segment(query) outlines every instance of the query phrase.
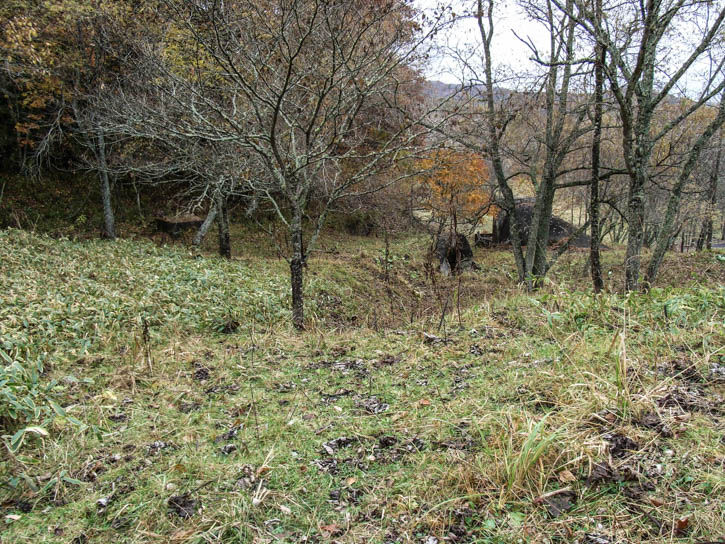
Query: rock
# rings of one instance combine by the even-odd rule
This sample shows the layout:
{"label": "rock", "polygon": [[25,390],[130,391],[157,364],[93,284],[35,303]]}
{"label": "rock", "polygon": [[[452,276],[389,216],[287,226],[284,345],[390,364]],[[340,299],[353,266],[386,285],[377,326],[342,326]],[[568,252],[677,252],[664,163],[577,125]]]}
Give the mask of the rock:
{"label": "rock", "polygon": [[166,233],[174,237],[178,237],[182,231],[190,229],[197,229],[203,224],[203,219],[195,215],[189,214],[170,217],[160,217],[156,218],[156,227],[158,232]]}
{"label": "rock", "polygon": [[[525,246],[528,239],[534,212],[534,199],[516,199],[516,215],[520,230],[522,242]],[[577,229],[574,225],[558,217],[552,215],[549,225],[549,244],[554,245],[565,242]],[[493,225],[492,243],[496,244],[511,243],[510,221],[509,212],[502,210],[494,219]],[[590,247],[590,237],[581,233],[571,244],[571,247]]]}
{"label": "rock", "polygon": [[167,502],[169,511],[184,519],[189,518],[195,514],[200,506],[200,502],[197,500],[190,497],[189,493],[170,497]]}
{"label": "rock", "polygon": [[467,239],[463,234],[458,233],[454,236],[441,234],[438,238],[434,250],[434,255],[439,264],[439,269],[442,274],[446,275],[468,269],[479,269],[473,259],[473,253],[470,245]]}
{"label": "rock", "polygon": [[494,246],[494,238],[493,234],[483,233],[475,233],[474,238],[474,245],[477,247],[482,247],[486,248]]}

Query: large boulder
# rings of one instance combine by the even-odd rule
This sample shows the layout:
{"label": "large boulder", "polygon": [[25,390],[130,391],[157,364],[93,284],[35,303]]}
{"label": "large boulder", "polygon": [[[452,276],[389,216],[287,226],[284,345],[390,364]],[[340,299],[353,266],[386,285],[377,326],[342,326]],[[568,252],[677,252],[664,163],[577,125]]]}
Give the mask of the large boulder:
{"label": "large boulder", "polygon": [[470,245],[467,239],[463,234],[458,233],[454,236],[450,234],[441,234],[437,239],[434,251],[434,255],[438,262],[440,272],[445,275],[471,268],[478,268],[476,264],[473,260],[473,253]]}
{"label": "large boulder", "polygon": [[[534,202],[530,199],[516,201],[516,216],[520,229],[522,243],[526,245],[529,235],[534,212]],[[571,236],[577,229],[574,225],[558,217],[552,215],[549,224],[549,244],[554,245],[563,242]],[[493,243],[504,244],[511,242],[510,217],[508,211],[502,210],[493,221]],[[571,247],[589,247],[590,239],[586,234],[581,234],[571,243]]]}
{"label": "large boulder", "polygon": [[474,246],[479,247],[490,248],[495,244],[493,234],[483,233],[475,233],[474,238]]}
{"label": "large boulder", "polygon": [[158,232],[166,233],[174,237],[178,237],[184,230],[193,229],[197,229],[203,224],[203,219],[195,215],[188,214],[171,217],[156,217],[156,227]]}

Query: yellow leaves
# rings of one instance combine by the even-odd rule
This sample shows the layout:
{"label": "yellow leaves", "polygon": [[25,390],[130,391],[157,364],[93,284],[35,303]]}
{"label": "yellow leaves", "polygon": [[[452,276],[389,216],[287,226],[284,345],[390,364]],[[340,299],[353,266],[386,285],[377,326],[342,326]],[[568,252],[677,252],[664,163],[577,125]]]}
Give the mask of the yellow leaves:
{"label": "yellow leaves", "polygon": [[558,477],[559,481],[566,484],[571,483],[576,481],[576,478],[572,472],[568,470],[563,470],[559,473]]}
{"label": "yellow leaves", "polygon": [[35,40],[38,35],[38,31],[34,22],[28,17],[22,16],[18,16],[9,20],[3,31],[0,35],[0,49],[7,51],[7,60],[9,61],[21,58],[33,64],[38,64],[41,59]]}
{"label": "yellow leaves", "polygon": [[36,123],[16,123],[15,127],[15,131],[19,134],[23,135],[27,135],[33,130],[39,128],[39,125]]}
{"label": "yellow leaves", "polygon": [[49,98],[48,96],[41,96],[39,95],[32,98],[27,104],[28,107],[35,109],[40,109],[45,107],[48,102]]}
{"label": "yellow leaves", "polygon": [[[96,50],[94,35],[98,30],[98,25],[90,24],[90,18],[108,18],[125,25],[136,23],[128,18],[132,8],[131,2],[112,0],[100,0],[94,3],[83,0],[39,0],[35,2],[16,3],[19,7],[7,7],[0,1],[0,18],[4,23],[0,28],[0,46],[7,68],[19,94],[20,113],[17,134],[20,146],[33,146],[39,127],[53,122],[45,117],[61,115],[62,123],[68,124],[72,122],[69,111],[58,111],[65,104],[70,104],[67,94],[75,92],[78,82],[82,85],[99,78],[88,77],[88,72],[105,73],[109,67],[100,66],[102,61]],[[102,59],[112,66],[113,59]]]}
{"label": "yellow leaves", "polygon": [[425,172],[419,181],[428,190],[429,194],[427,205],[430,209],[449,212],[451,207],[456,208],[457,213],[470,214],[477,213],[488,205],[490,201],[490,196],[484,187],[489,179],[489,171],[485,162],[479,155],[449,150],[441,150],[428,157],[419,161],[419,168]]}

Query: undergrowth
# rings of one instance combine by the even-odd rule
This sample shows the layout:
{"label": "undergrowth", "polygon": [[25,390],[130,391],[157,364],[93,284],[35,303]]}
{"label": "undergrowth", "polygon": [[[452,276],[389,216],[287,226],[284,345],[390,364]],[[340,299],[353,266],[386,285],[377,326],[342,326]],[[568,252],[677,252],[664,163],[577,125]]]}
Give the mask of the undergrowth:
{"label": "undergrowth", "polygon": [[[432,285],[424,270],[425,240],[413,237],[393,240],[387,286],[381,262],[382,242],[368,238],[346,242],[328,235],[307,270],[308,332],[299,336],[288,327],[287,263],[265,256],[254,238],[233,262],[193,254],[182,246],[160,247],[144,241],[80,242],[13,231],[0,231],[0,347],[17,372],[30,372],[43,393],[28,393],[51,408],[37,415],[30,405],[21,422],[4,421],[0,500],[3,510],[3,542],[143,543],[150,542],[304,542],[439,543],[580,542],[715,542],[725,534],[722,407],[725,334],[725,266],[713,253],[668,257],[670,278],[648,293],[623,294],[613,285],[599,296],[586,289],[585,254],[565,255],[540,292],[525,294],[511,282],[512,260],[506,252],[476,251],[482,271]],[[15,453],[9,450],[15,428],[37,424],[48,434],[30,432]],[[608,253],[604,265],[618,278],[619,253]]]}

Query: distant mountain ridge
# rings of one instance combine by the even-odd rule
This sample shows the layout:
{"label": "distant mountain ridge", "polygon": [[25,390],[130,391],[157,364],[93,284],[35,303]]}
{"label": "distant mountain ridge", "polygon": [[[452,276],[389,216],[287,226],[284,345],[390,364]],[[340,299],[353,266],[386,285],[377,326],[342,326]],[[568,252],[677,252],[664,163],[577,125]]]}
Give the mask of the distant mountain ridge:
{"label": "distant mountain ridge", "polygon": [[[461,91],[461,85],[457,83],[447,83],[436,80],[425,80],[423,93],[429,98],[439,100],[447,98]],[[494,87],[494,99],[497,101],[507,98],[514,92],[509,89]],[[481,83],[471,87],[480,94],[484,93],[484,87]]]}

